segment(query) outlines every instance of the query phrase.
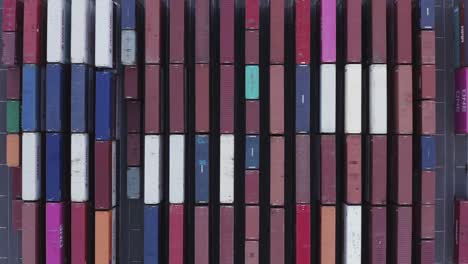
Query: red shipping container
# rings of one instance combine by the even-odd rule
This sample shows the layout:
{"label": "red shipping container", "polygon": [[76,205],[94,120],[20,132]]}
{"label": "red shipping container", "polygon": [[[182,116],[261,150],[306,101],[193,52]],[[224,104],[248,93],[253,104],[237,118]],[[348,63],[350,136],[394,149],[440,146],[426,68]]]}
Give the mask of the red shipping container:
{"label": "red shipping container", "polygon": [[245,173],[245,203],[248,204],[258,204],[259,200],[259,171],[257,170],[246,170]]}
{"label": "red shipping container", "polygon": [[295,0],[296,8],[295,19],[296,41],[296,64],[310,64],[310,60],[311,34],[311,23],[310,19],[311,15],[311,5],[310,0]]}
{"label": "red shipping container", "polygon": [[270,205],[284,206],[284,198],[285,164],[285,137],[274,136],[276,137],[270,137]]}
{"label": "red shipping container", "polygon": [[219,264],[234,264],[234,206],[220,206],[220,224],[219,255]]}
{"label": "red shipping container", "polygon": [[296,203],[302,203],[306,204],[310,203],[311,175],[311,170],[310,166],[311,162],[311,152],[310,135],[296,135],[295,161],[295,168],[296,190]]}
{"label": "red shipping container", "polygon": [[420,243],[419,248],[419,253],[420,257],[418,262],[416,263],[421,264],[431,264],[435,263],[435,240],[422,240],[418,243]]}
{"label": "red shipping container", "polygon": [[257,30],[248,30],[246,31],[245,32],[245,64],[259,64],[259,35],[259,31]]}
{"label": "red shipping container", "polygon": [[145,0],[145,63],[152,63],[159,64],[161,60],[160,56],[161,36],[161,0]]}
{"label": "red shipping container", "polygon": [[21,200],[12,200],[11,203],[11,217],[12,217],[11,221],[13,229],[13,230],[17,231],[22,229],[22,207],[23,201]]}
{"label": "red shipping container", "polygon": [[141,143],[140,134],[133,134],[133,133],[127,135],[127,166],[140,166],[141,163],[140,158],[140,149]]}
{"label": "red shipping container", "polygon": [[395,57],[394,59],[396,64],[412,64],[412,5],[411,0],[400,0],[394,2],[395,7]]}
{"label": "red shipping container", "polygon": [[345,182],[345,192],[346,190],[345,202],[348,204],[360,204],[362,201],[362,149],[361,135],[347,135],[346,138],[346,164],[345,169],[346,173]]}
{"label": "red shipping container", "polygon": [[346,63],[357,63],[361,62],[362,53],[361,55],[362,45],[361,41],[362,37],[362,0],[347,0],[346,3]]}
{"label": "red shipping container", "polygon": [[21,199],[22,191],[22,169],[19,167],[11,167],[9,168],[10,172],[12,193],[12,197],[17,199]]}
{"label": "red shipping container", "polygon": [[386,207],[369,207],[369,222],[368,226],[369,230],[368,251],[369,249],[368,258],[369,264],[377,264],[386,263],[387,255],[387,219],[386,215],[387,209]]}
{"label": "red shipping container", "polygon": [[138,99],[139,97],[138,73],[138,69],[137,66],[125,66],[124,69],[124,88],[125,98],[130,99]]}
{"label": "red shipping container", "polygon": [[195,63],[209,63],[210,57],[210,0],[199,0],[194,2],[195,6]]}
{"label": "red shipping container", "polygon": [[435,205],[418,205],[414,206],[415,212],[416,222],[415,226],[417,231],[418,238],[423,239],[435,239],[435,217],[436,219],[435,212]]}
{"label": "red shipping container", "polygon": [[412,201],[413,163],[412,165],[413,158],[412,151],[412,136],[394,136],[393,148],[392,152],[392,166],[391,197],[393,198],[393,202],[399,205],[411,205]]}
{"label": "red shipping container", "polygon": [[245,0],[245,25],[246,29],[259,29],[260,21],[259,16],[260,18],[260,0]]}
{"label": "red shipping container", "polygon": [[[220,133],[234,133],[234,119],[235,109],[234,105],[235,97],[234,88],[235,90],[235,85],[234,72],[235,70],[233,65],[222,65],[220,75]],[[222,2],[226,4],[226,1]]]}
{"label": "red shipping container", "polygon": [[19,32],[3,32],[2,35],[2,63],[5,65],[12,66],[16,65],[21,61],[20,52],[20,48],[22,44],[21,41],[21,33]]}
{"label": "red shipping container", "polygon": [[113,207],[113,175],[113,161],[112,163],[113,155],[113,141],[95,141],[95,150],[94,154],[95,158],[95,198],[95,202],[94,204],[96,209],[101,209],[108,210]]}
{"label": "red shipping container", "polygon": [[185,133],[185,80],[184,65],[177,64],[173,64],[169,66],[169,101],[170,129],[170,133]]}
{"label": "red shipping container", "polygon": [[210,131],[210,74],[210,68],[208,64],[195,64],[195,131],[198,133],[206,133]]}
{"label": "red shipping container", "polygon": [[270,60],[270,64],[284,64],[285,34],[285,4],[284,0],[278,0],[274,1],[270,1]]}
{"label": "red shipping container", "polygon": [[46,29],[43,23],[43,11],[42,0],[24,0],[24,13],[23,44],[23,63],[36,64],[41,64],[43,56],[42,55],[42,37],[45,36]]}
{"label": "red shipping container", "polygon": [[220,1],[220,26],[220,64],[230,63],[234,63],[234,59],[235,27],[235,0],[227,0],[223,1]]}
{"label": "red shipping container", "polygon": [[45,250],[44,246],[45,242],[44,231],[42,208],[41,203],[37,202],[24,202],[22,206],[22,255],[24,264],[39,264],[44,262],[44,254]]}
{"label": "red shipping container", "polygon": [[209,244],[210,231],[209,212],[209,206],[195,206],[194,229],[194,242],[195,240],[194,247],[194,264],[202,264],[209,263],[209,253],[210,249]]}
{"label": "red shipping container", "polygon": [[436,172],[434,171],[426,171],[426,170],[421,172],[421,184],[420,203],[423,204],[435,204],[436,194]]}
{"label": "red shipping container", "polygon": [[412,65],[396,65],[394,73],[394,88],[393,97],[394,104],[393,108],[394,122],[394,134],[413,134],[413,105],[412,72]]}
{"label": "red shipping container", "polygon": [[4,32],[17,31],[22,31],[23,13],[23,2],[18,0],[4,0],[3,2],[3,6],[2,29]]}
{"label": "red shipping container", "polygon": [[394,207],[392,210],[392,219],[393,225],[391,231],[392,238],[391,243],[391,251],[390,255],[392,259],[390,263],[412,263],[412,207]]}
{"label": "red shipping container", "polygon": [[71,263],[75,264],[83,264],[90,263],[88,248],[89,246],[89,227],[88,223],[89,215],[89,208],[87,203],[71,203]]}
{"label": "red shipping container", "polygon": [[455,263],[468,263],[468,251],[466,250],[468,247],[468,200],[455,200],[455,223],[454,230],[455,236],[454,234],[455,239],[454,244],[454,259]]}
{"label": "red shipping container", "polygon": [[320,139],[321,143],[321,172],[320,177],[321,187],[320,191],[321,195],[321,204],[336,204],[336,147],[335,136],[331,135],[322,135]]}
{"label": "red shipping container", "polygon": [[[139,133],[141,130],[141,117],[140,113],[141,109],[141,105],[140,101],[128,100],[126,101],[127,107],[127,132],[130,133]],[[151,103],[153,102],[148,102]]]}
{"label": "red shipping container", "polygon": [[370,55],[369,53],[371,63],[387,63],[387,0],[374,0],[369,2],[371,8],[370,11],[370,21],[368,24],[370,28]]}
{"label": "red shipping container", "polygon": [[296,205],[296,246],[295,244],[296,251],[296,264],[307,263],[311,263],[311,210],[310,205]]}
{"label": "red shipping container", "polygon": [[434,101],[429,101],[425,100],[420,102],[420,106],[419,129],[420,133],[424,135],[431,135],[436,134],[436,102]]}
{"label": "red shipping container", "polygon": [[259,206],[246,206],[245,209],[245,216],[246,220],[245,225],[245,239],[248,240],[259,240],[260,220],[260,210]]}
{"label": "red shipping container", "polygon": [[160,105],[161,92],[160,85],[160,65],[146,65],[145,68],[145,105],[145,112],[144,116],[145,120],[145,133],[160,133],[161,129],[160,124],[160,114],[161,116]]}
{"label": "red shipping container", "polygon": [[6,76],[6,95],[7,99],[10,99],[17,100],[21,99],[21,69],[18,67],[11,67],[7,69]]}
{"label": "red shipping container", "polygon": [[285,260],[285,215],[284,208],[271,208],[270,211],[270,264],[282,264],[286,263]]}
{"label": "red shipping container", "polygon": [[169,22],[170,52],[169,57],[170,63],[184,63],[184,59],[185,29],[185,0],[171,0],[169,3]]}
{"label": "red shipping container", "polygon": [[257,241],[246,241],[245,244],[245,264],[258,264],[259,262],[259,242]]}
{"label": "red shipping container", "polygon": [[284,134],[284,113],[285,109],[284,104],[284,65],[271,65],[270,68],[270,123],[270,134]]}
{"label": "red shipping container", "polygon": [[420,48],[419,46],[420,54],[420,59],[419,63],[422,64],[435,64],[436,62],[436,43],[435,39],[436,39],[434,30],[422,30],[420,34]]}
{"label": "red shipping container", "polygon": [[436,97],[436,66],[434,65],[421,65],[420,69],[419,84],[418,90],[420,99],[435,99]]}
{"label": "red shipping container", "polygon": [[367,199],[370,204],[375,205],[385,205],[387,201],[387,136],[372,136],[369,138],[370,152],[370,168],[369,172],[368,193]]}
{"label": "red shipping container", "polygon": [[246,110],[245,117],[246,115],[246,122],[245,133],[248,134],[260,134],[260,102],[257,100],[247,100],[245,104]]}
{"label": "red shipping container", "polygon": [[184,264],[184,205],[170,205],[169,208],[169,259],[168,264]]}

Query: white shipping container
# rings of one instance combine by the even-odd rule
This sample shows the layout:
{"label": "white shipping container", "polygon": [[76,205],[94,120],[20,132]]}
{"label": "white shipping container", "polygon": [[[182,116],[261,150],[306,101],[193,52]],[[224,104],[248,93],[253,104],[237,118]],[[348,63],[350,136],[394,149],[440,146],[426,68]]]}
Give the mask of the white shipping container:
{"label": "white shipping container", "polygon": [[145,135],[144,144],[144,204],[158,204],[161,202],[162,194],[162,188],[161,157],[162,159],[161,151],[162,143],[160,135]]}
{"label": "white shipping container", "polygon": [[358,205],[353,205],[353,206],[344,204],[344,237],[343,241],[344,245],[343,247],[344,251],[343,258],[343,264],[350,264],[361,263],[361,257],[362,237],[361,228],[362,210],[362,206]]}
{"label": "white shipping container", "polygon": [[113,66],[113,12],[113,4],[112,0],[96,0],[96,7],[95,12],[96,16],[95,21],[95,66],[97,67],[112,68]]}
{"label": "white shipping container", "polygon": [[117,205],[117,146],[116,141],[112,141],[112,205],[113,207]]}
{"label": "white shipping container", "polygon": [[89,147],[88,134],[71,134],[71,202],[84,202],[89,200]]}
{"label": "white shipping container", "polygon": [[220,136],[220,203],[233,203],[234,201],[234,148],[235,140],[234,135],[230,134],[224,134]]}
{"label": "white shipping container", "polygon": [[184,203],[184,191],[185,161],[185,135],[170,135],[169,140],[169,202],[173,204],[179,204]]}
{"label": "white shipping container", "polygon": [[69,62],[70,41],[70,4],[69,0],[48,0],[47,5],[47,62],[52,63],[65,63]]}
{"label": "white shipping container", "polygon": [[361,64],[349,64],[345,66],[345,86],[344,90],[345,94],[345,133],[361,133],[362,129],[362,124],[361,120],[362,112],[362,68]]}
{"label": "white shipping container", "polygon": [[336,64],[322,64],[320,68],[320,133],[336,133]]}
{"label": "white shipping container", "polygon": [[121,40],[122,38],[121,47],[121,63],[124,65],[136,65],[137,63],[137,58],[136,60],[137,52],[137,44],[136,31],[134,30],[122,30]]}
{"label": "white shipping container", "polygon": [[26,201],[35,201],[41,199],[41,172],[42,168],[41,159],[41,133],[23,133],[22,138],[22,199]]}
{"label": "white shipping container", "polygon": [[72,0],[71,15],[71,63],[88,64],[94,64],[94,57],[92,52],[93,48],[94,32],[94,1],[88,0]]}
{"label": "white shipping container", "polygon": [[387,134],[387,66],[384,64],[374,64],[369,67],[369,110],[369,128],[370,134]]}

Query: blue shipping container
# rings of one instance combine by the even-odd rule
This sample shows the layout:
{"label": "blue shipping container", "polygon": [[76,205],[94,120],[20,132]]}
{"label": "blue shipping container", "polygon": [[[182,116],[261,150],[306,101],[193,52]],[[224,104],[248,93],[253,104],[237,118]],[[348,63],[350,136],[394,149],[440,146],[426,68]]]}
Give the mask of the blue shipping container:
{"label": "blue shipping container", "polygon": [[421,138],[421,165],[423,170],[431,170],[435,169],[436,165],[436,141],[434,136],[424,136],[422,137]]}
{"label": "blue shipping container", "polygon": [[65,77],[64,66],[60,64],[47,64],[46,69],[46,131],[51,132],[63,132],[67,127],[66,120],[68,116],[65,110],[66,108],[66,97],[67,99],[65,84]]}
{"label": "blue shipping container", "polygon": [[209,135],[197,135],[195,138],[195,199],[197,203],[209,203]]}
{"label": "blue shipping container", "polygon": [[54,202],[64,201],[66,197],[64,195],[66,190],[65,177],[67,176],[65,170],[65,159],[66,155],[64,149],[64,138],[63,134],[55,133],[47,133],[46,136],[46,200]]}
{"label": "blue shipping container", "polygon": [[310,66],[306,65],[297,65],[296,68],[296,122],[296,133],[310,133],[310,108],[311,110],[310,101]]}
{"label": "blue shipping container", "polygon": [[94,75],[93,68],[83,64],[72,64],[71,71],[71,117],[70,115],[71,123],[71,131],[77,133],[86,133],[93,131],[94,125],[94,100],[93,102],[94,94]]}
{"label": "blue shipping container", "polygon": [[22,122],[22,130],[26,132],[34,132],[41,131],[41,125],[42,121],[41,117],[41,71],[39,65],[27,64],[23,64],[22,87],[22,114],[21,118]]}
{"label": "blue shipping container", "polygon": [[121,3],[121,13],[122,11],[121,18],[121,29],[127,30],[128,29],[136,29],[136,19],[137,1],[135,0],[122,0]]}
{"label": "blue shipping container", "polygon": [[260,140],[259,136],[248,136],[246,137],[245,146],[245,165],[246,169],[259,169],[259,148]]}
{"label": "blue shipping container", "polygon": [[159,264],[159,206],[155,206],[145,205],[144,210],[144,263],[147,264],[151,263],[152,264]]}
{"label": "blue shipping container", "polygon": [[109,71],[97,71],[96,74],[96,89],[95,120],[95,136],[96,140],[112,140],[114,133],[114,120],[115,98],[114,84],[113,73]]}
{"label": "blue shipping container", "polygon": [[423,29],[434,29],[435,25],[435,0],[420,0],[420,28]]}

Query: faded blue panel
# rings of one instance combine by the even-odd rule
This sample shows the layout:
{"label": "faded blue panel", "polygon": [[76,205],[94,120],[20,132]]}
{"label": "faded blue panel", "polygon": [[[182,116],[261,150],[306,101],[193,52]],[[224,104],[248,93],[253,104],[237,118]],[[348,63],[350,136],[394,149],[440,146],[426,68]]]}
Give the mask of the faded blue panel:
{"label": "faded blue panel", "polygon": [[145,205],[144,212],[144,264],[159,264],[159,206],[153,206]]}
{"label": "faded blue panel", "polygon": [[296,133],[310,133],[310,111],[311,107],[310,102],[310,66],[306,65],[297,65],[296,68],[296,92],[295,121],[296,119],[295,129]]}
{"label": "faded blue panel", "polygon": [[23,131],[30,132],[36,132],[41,130],[41,109],[40,111],[41,103],[41,91],[40,87],[41,79],[41,75],[39,66],[31,64],[23,64],[22,83],[22,114],[21,118],[22,122],[22,127]]}
{"label": "faded blue panel", "polygon": [[63,132],[66,128],[66,120],[68,117],[66,110],[66,101],[65,73],[64,66],[60,64],[47,64],[46,69],[46,131],[51,132]]}
{"label": "faded blue panel", "polygon": [[260,139],[259,136],[248,136],[246,137],[245,146],[246,144],[245,151],[245,165],[246,169],[259,169],[259,143]]}
{"label": "faded blue panel", "polygon": [[115,101],[114,97],[115,95],[114,86],[113,73],[109,71],[97,71],[96,74],[96,81],[95,124],[95,136],[96,140],[112,140],[114,135],[114,115]]}
{"label": "faded blue panel", "polygon": [[208,203],[209,201],[209,147],[209,135],[197,135],[195,138],[195,201],[198,203]]}

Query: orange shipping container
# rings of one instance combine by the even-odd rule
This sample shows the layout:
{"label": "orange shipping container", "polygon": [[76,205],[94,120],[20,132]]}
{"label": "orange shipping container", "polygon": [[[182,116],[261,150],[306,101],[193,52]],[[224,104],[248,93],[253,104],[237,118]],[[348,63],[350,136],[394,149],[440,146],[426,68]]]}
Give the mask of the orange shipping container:
{"label": "orange shipping container", "polygon": [[320,264],[335,264],[335,248],[336,242],[335,238],[336,228],[335,221],[336,223],[336,210],[335,206],[321,206],[320,213],[320,236],[321,234],[320,243],[320,259],[321,257]]}
{"label": "orange shipping container", "polygon": [[116,222],[115,224],[116,216],[115,209],[107,211],[96,211],[95,216],[95,263],[116,263]]}
{"label": "orange shipping container", "polygon": [[19,167],[20,165],[20,135],[18,134],[8,134],[6,137],[7,144],[6,147],[7,159],[6,157],[7,166],[12,167]]}

